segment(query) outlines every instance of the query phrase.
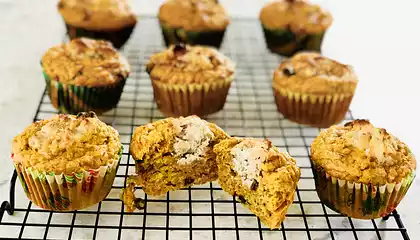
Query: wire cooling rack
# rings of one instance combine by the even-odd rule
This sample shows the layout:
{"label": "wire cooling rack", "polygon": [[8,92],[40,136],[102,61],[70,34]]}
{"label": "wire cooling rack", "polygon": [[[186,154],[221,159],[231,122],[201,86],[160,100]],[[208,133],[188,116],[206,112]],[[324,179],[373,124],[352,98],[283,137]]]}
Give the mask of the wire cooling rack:
{"label": "wire cooling rack", "polygon": [[[4,201],[0,214],[0,238],[53,239],[190,239],[198,240],[209,239],[257,239],[276,240],[287,239],[291,240],[322,239],[394,239],[410,239],[398,213],[394,211],[387,219],[367,220],[357,220],[337,214],[321,203],[316,193],[308,155],[309,145],[319,132],[319,129],[302,126],[286,120],[276,111],[271,88],[271,77],[273,71],[281,61],[281,57],[270,54],[266,49],[260,26],[256,20],[234,20],[227,31],[221,51],[237,63],[236,78],[232,85],[224,110],[207,118],[226,130],[230,135],[268,138],[281,149],[289,152],[297,161],[302,173],[293,204],[288,211],[286,219],[279,230],[271,231],[266,227],[249,211],[236,202],[235,198],[224,192],[216,182],[171,192],[161,197],[146,196],[138,191],[139,196],[145,198],[147,203],[145,210],[132,213],[124,213],[123,205],[119,198],[120,191],[125,185],[126,176],[134,172],[134,164],[128,152],[131,135],[136,127],[163,118],[153,100],[151,84],[145,69],[149,56],[164,49],[158,22],[155,18],[142,18],[139,23],[129,42],[122,51],[132,65],[132,74],[125,87],[118,107],[99,118],[118,129],[124,146],[124,152],[112,190],[105,200],[98,204],[84,210],[64,213],[47,211],[39,208],[28,201],[19,182],[14,188],[15,174],[12,179],[10,204]],[[44,90],[33,121],[52,117],[56,112]],[[6,214],[13,211],[14,206],[14,215]],[[352,118],[348,113],[347,120]]]}

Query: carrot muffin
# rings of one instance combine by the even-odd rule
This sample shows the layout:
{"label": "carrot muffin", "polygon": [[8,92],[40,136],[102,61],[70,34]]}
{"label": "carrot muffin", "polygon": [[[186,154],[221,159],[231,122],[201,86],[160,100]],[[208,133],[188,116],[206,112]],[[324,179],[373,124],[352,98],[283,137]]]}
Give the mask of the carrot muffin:
{"label": "carrot muffin", "polygon": [[146,67],[151,79],[154,92],[154,97],[158,107],[165,116],[183,116],[196,115],[203,116],[214,113],[223,109],[230,86],[234,77],[235,65],[230,59],[220,53],[215,49],[202,46],[193,46],[178,44],[170,47],[166,50],[156,54],[151,57]]}
{"label": "carrot muffin", "polygon": [[137,22],[136,18],[129,5],[127,0],[90,0],[86,1],[74,0],[59,0],[57,7],[65,22],[68,34],[71,39],[82,37],[87,37],[95,39],[101,39],[110,41],[117,48],[121,48],[129,38]]}
{"label": "carrot muffin", "polygon": [[35,122],[13,139],[11,156],[19,178],[27,196],[33,203],[42,208],[57,211],[67,211],[83,209],[102,201],[111,189],[115,177],[117,165],[122,154],[122,145],[117,131],[99,120],[93,112],[81,113],[76,116],[70,115],[57,115],[51,119]]}
{"label": "carrot muffin", "polygon": [[260,11],[260,19],[263,28],[267,46],[272,52],[286,56],[290,56],[301,50],[320,51],[323,38],[326,31],[332,23],[332,18],[331,14],[323,10],[317,5],[312,4],[302,0],[279,0],[268,4]]}
{"label": "carrot muffin", "polygon": [[99,40],[93,40],[85,38],[79,38],[66,43],[51,48],[43,55],[41,63],[50,99],[53,106],[63,113],[76,113],[91,110],[100,113],[107,111],[113,108],[118,104],[125,82],[129,75],[130,69],[128,62],[113,48],[110,42]]}
{"label": "carrot muffin", "polygon": [[333,126],[322,132],[314,141],[311,146],[311,153],[312,167],[315,178],[316,188],[321,201],[335,211],[354,218],[367,219],[373,219],[386,216],[394,210],[405,195],[415,176],[416,161],[408,146],[382,128],[376,128],[368,120],[355,120],[342,126]]}
{"label": "carrot muffin", "polygon": [[287,118],[298,123],[305,124],[315,127],[328,127],[343,120],[351,102],[358,82],[358,80],[351,66],[345,65],[316,53],[307,53],[298,53],[291,58],[282,62],[279,67],[275,70],[273,78],[273,90],[278,110],[281,113]]}
{"label": "carrot muffin", "polygon": [[141,186],[146,194],[153,195],[162,195],[170,191],[188,187],[197,184],[203,184],[217,179],[217,165],[215,159],[215,155],[212,149],[215,144],[228,137],[226,133],[214,124],[205,121],[196,116],[190,116],[185,118],[169,118],[157,121],[137,128],[133,135],[130,147],[130,152],[135,162],[137,172],[137,176],[130,177],[127,182],[129,186],[123,192],[122,198],[126,205],[128,211],[132,211],[136,208],[142,208],[136,205],[134,194],[134,187],[136,184]]}
{"label": "carrot muffin", "polygon": [[180,43],[204,45],[209,45],[219,48],[221,44],[226,29],[230,21],[222,5],[214,0],[168,0],[160,7],[159,14],[159,18],[160,24],[166,45],[168,46],[172,44]]}
{"label": "carrot muffin", "polygon": [[279,228],[282,221],[284,220],[287,209],[293,202],[295,190],[300,176],[300,170],[296,165],[295,160],[286,153],[281,152],[268,140],[260,140],[249,138],[232,138],[222,141],[214,147],[218,166],[219,182],[223,190],[232,195],[236,196],[243,205],[251,210],[261,221],[271,229]]}

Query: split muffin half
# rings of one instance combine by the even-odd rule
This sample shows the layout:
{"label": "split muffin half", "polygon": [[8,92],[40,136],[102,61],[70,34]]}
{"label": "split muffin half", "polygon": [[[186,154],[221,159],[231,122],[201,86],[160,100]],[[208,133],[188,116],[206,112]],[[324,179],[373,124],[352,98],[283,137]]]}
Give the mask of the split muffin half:
{"label": "split muffin half", "polygon": [[134,133],[131,142],[130,151],[135,161],[137,175],[129,177],[127,181],[128,187],[123,190],[122,199],[127,207],[127,211],[132,211],[136,208],[143,209],[144,202],[140,199],[136,199],[134,195],[135,187],[137,185],[141,186],[145,193],[151,195],[162,195],[170,191],[184,188],[197,184],[203,184],[217,179],[217,166],[213,150],[213,146],[229,136],[226,133],[214,124],[210,123],[195,116],[175,118],[169,118],[157,121],[137,128]]}
{"label": "split muffin half", "polygon": [[295,190],[300,176],[300,170],[296,165],[295,160],[287,153],[280,152],[269,140],[260,140],[249,138],[232,138],[222,141],[214,147],[214,151],[217,157],[219,183],[224,191],[237,197],[240,202],[257,216],[266,225],[271,229],[279,228],[282,221],[284,220],[287,209],[293,202]]}

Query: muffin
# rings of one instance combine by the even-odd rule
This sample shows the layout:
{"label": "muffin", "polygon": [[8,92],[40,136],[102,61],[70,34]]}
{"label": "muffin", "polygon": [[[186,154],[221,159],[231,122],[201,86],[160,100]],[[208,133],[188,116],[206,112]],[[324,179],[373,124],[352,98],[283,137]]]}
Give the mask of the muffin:
{"label": "muffin", "polygon": [[306,50],[320,52],[323,38],[326,31],[332,23],[332,18],[331,14],[323,10],[318,6],[302,0],[281,0],[269,3],[260,11],[260,18],[267,46],[269,50],[275,53],[286,56],[290,56],[299,51]]}
{"label": "muffin", "polygon": [[69,211],[83,209],[102,201],[110,191],[114,180],[118,163],[122,153],[122,145],[117,131],[99,120],[93,112],[81,113],[76,116],[70,115],[57,115],[50,119],[35,122],[13,139],[11,157],[24,190],[28,198],[36,205],[44,209],[58,211]]}
{"label": "muffin", "polygon": [[287,118],[298,123],[309,125],[315,127],[328,127],[343,120],[351,102],[358,82],[358,80],[351,66],[342,64],[338,62],[315,53],[307,53],[296,54],[291,58],[282,62],[279,67],[275,70],[273,78],[273,90],[278,111]]}
{"label": "muffin", "polygon": [[72,39],[83,37],[106,40],[111,42],[117,48],[122,47],[129,38],[137,22],[136,17],[133,12],[132,12],[127,0],[91,0],[87,1],[73,0],[60,0],[57,6],[60,13],[61,14],[66,25],[68,36]]}
{"label": "muffin", "polygon": [[373,219],[386,216],[394,210],[405,195],[415,176],[416,160],[407,146],[398,139],[390,134],[384,129],[374,127],[368,120],[356,120],[341,126],[333,126],[322,132],[314,141],[311,146],[311,161],[318,195],[322,202],[332,209],[350,217],[362,219]]}
{"label": "muffin", "polygon": [[139,200],[134,197],[134,186],[139,184],[147,195],[162,195],[170,191],[185,188],[192,185],[203,184],[217,179],[217,166],[214,153],[212,149],[215,144],[229,136],[226,133],[214,124],[205,121],[196,116],[190,116],[185,118],[169,118],[161,120],[136,128],[132,137],[130,148],[130,152],[135,162],[137,176],[130,177],[127,182],[128,187],[123,191],[122,198],[127,207],[127,211],[132,211],[136,208],[141,208],[138,204]]}
{"label": "muffin", "polygon": [[300,170],[296,165],[295,160],[286,153],[281,152],[268,140],[260,140],[249,138],[231,138],[222,141],[214,147],[218,167],[219,183],[224,191],[237,197],[241,203],[251,211],[266,225],[271,229],[279,228],[285,217],[286,212],[289,206],[293,203],[294,195],[300,175]]}
{"label": "muffin", "polygon": [[230,86],[234,77],[235,65],[231,60],[220,53],[216,49],[200,46],[191,46],[179,44],[170,47],[166,50],[156,54],[151,57],[147,66],[147,71],[151,78],[155,100],[160,111],[166,116],[183,116],[196,115],[203,116],[217,112],[223,109]]}
{"label": "muffin", "polygon": [[99,40],[93,40],[85,38],[79,38],[66,43],[50,48],[42,58],[41,63],[49,95],[52,105],[62,113],[75,113],[89,111],[94,111],[100,113],[110,110],[115,107],[118,103],[130,71],[130,67],[128,63],[112,46],[110,42]]}
{"label": "muffin", "polygon": [[168,0],[159,8],[159,21],[166,46],[179,43],[203,45],[207,45],[219,48],[222,42],[225,31],[230,21],[222,5],[215,0]]}

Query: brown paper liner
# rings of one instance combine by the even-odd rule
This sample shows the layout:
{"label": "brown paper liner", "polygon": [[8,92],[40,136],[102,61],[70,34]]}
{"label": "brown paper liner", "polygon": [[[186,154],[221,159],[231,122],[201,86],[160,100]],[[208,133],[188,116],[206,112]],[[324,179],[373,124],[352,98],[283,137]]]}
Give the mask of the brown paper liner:
{"label": "brown paper liner", "polygon": [[281,89],[273,85],[273,91],[278,111],[286,118],[295,122],[308,125],[315,127],[325,128],[338,123],[344,119],[353,97],[353,94],[343,95],[345,94],[328,95],[322,96],[310,94],[304,94],[292,92],[285,89]]}
{"label": "brown paper liner", "polygon": [[61,174],[47,173],[25,168],[20,164],[15,164],[16,171],[27,196],[34,204],[44,209],[58,211],[70,211],[83,209],[102,201],[108,195],[114,181],[119,160],[117,160],[106,166],[78,173],[66,174]]}
{"label": "brown paper liner", "polygon": [[167,84],[152,80],[154,95],[155,100],[160,111],[166,116],[170,117],[189,116],[191,115],[204,116],[220,111],[224,106],[226,99],[233,77],[231,77],[224,81],[212,83],[198,84]]}
{"label": "brown paper liner", "polygon": [[382,185],[376,185],[351,182],[330,176],[323,168],[312,163],[312,168],[315,179],[317,193],[321,201],[330,208],[337,212],[350,217],[361,219],[373,219],[387,216],[396,208],[405,195],[412,183],[415,177],[415,170],[411,173],[400,182],[396,183],[390,183]]}

